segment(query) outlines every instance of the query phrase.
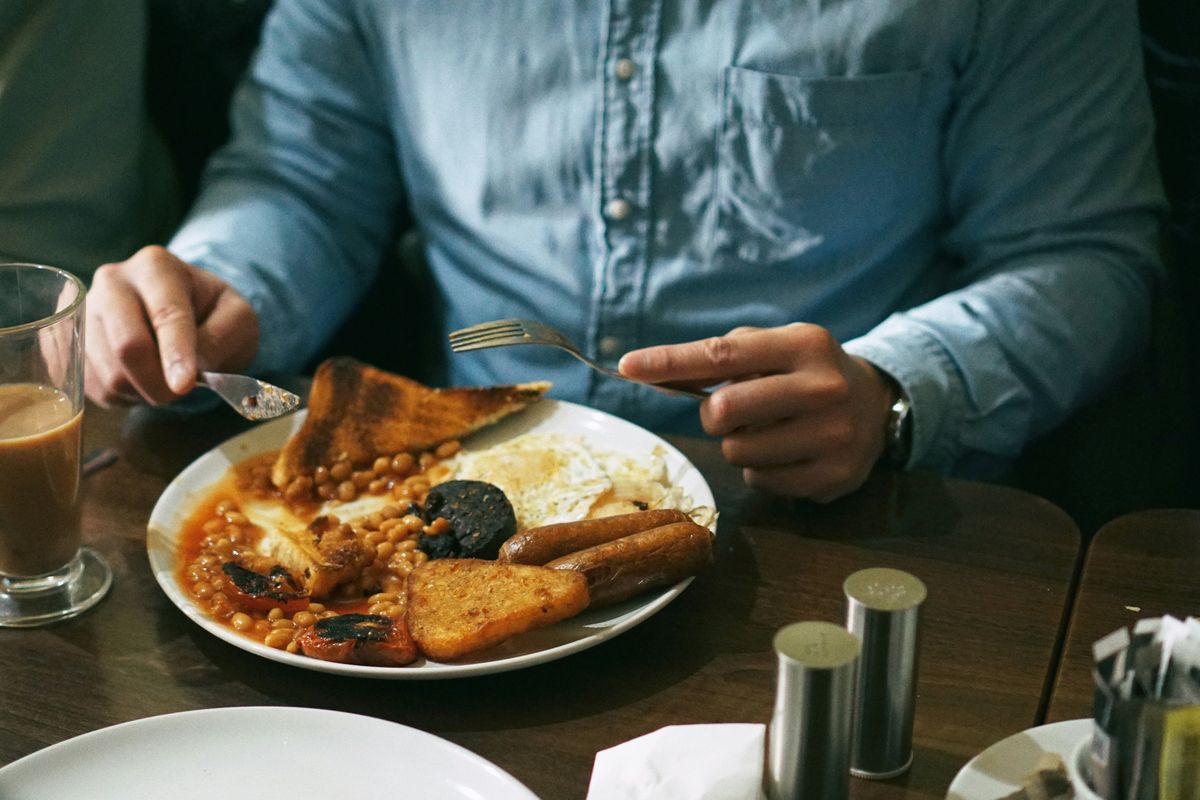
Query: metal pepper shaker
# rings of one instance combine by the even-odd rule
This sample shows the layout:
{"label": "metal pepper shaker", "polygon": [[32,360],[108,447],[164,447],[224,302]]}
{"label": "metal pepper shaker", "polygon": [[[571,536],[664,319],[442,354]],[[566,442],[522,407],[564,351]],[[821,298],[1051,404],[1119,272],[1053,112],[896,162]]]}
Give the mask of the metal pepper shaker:
{"label": "metal pepper shaker", "polygon": [[848,602],[847,629],[863,643],[857,679],[854,734],[851,747],[850,772],[857,777],[879,779],[894,777],[908,770],[912,760],[912,736],[916,689],[920,607],[928,594],[925,585],[910,573],[888,568],[871,568],[855,572],[846,579],[843,587]]}
{"label": "metal pepper shaker", "polygon": [[824,622],[799,622],[778,630],[773,642],[778,661],[776,696],[769,734],[769,793],[772,800],[845,800],[849,789],[849,748],[852,724],[854,680],[861,646],[858,639],[840,626]]}

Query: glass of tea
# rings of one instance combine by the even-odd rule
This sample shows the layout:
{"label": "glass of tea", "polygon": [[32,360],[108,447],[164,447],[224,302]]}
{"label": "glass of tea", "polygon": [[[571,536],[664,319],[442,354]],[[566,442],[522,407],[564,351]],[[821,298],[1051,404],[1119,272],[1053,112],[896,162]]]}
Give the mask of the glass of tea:
{"label": "glass of tea", "polygon": [[85,286],[78,278],[60,269],[32,264],[0,264],[0,626],[34,626],[74,616],[100,601],[111,584],[111,570],[95,551],[81,546],[81,456],[84,401],[83,352]]}

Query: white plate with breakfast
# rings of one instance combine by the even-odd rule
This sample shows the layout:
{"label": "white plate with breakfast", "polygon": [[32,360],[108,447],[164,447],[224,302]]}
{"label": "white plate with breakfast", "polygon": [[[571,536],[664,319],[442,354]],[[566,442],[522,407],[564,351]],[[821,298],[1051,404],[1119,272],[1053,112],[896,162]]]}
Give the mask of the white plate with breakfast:
{"label": "white plate with breakfast", "polygon": [[500,672],[551,661],[599,644],[642,622],[670,603],[711,562],[716,515],[713,494],[701,474],[676,448],[635,424],[587,407],[543,397],[546,384],[437,390],[341,358],[318,369],[307,410],[257,426],[193,461],[163,492],[149,520],[147,546],[154,575],[171,601],[204,630],[248,652],[293,666],[344,675],[396,679],[452,678]]}
{"label": "white plate with breakfast", "polygon": [[[183,712],[141,719],[93,731],[41,750],[0,769],[0,796],[14,800],[165,798],[180,800],[257,800],[270,797],[419,797],[434,800],[473,800],[484,797],[500,800],[536,800],[536,796],[513,777],[474,753],[429,733],[376,718],[318,709],[283,707],[232,707]],[[382,769],[360,765],[386,765]]]}
{"label": "white plate with breakfast", "polygon": [[1032,781],[1041,780],[1044,784],[1048,777],[1038,773],[1045,770],[1054,784],[1061,787],[1067,784],[1066,772],[1056,768],[1060,760],[1065,763],[1081,740],[1091,734],[1093,724],[1091,719],[1075,719],[1043,725],[1017,733],[994,744],[976,756],[962,768],[949,787],[947,800],[1004,800],[1008,798],[1026,796],[1018,794]]}

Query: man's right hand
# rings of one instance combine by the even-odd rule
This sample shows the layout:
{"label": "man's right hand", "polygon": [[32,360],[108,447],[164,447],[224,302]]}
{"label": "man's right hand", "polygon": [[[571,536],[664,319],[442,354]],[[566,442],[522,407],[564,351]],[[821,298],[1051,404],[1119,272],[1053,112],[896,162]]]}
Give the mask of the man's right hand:
{"label": "man's right hand", "polygon": [[143,402],[165,404],[184,396],[194,387],[198,368],[236,372],[248,366],[257,351],[259,338],[258,318],[248,302],[220,278],[180,260],[161,246],[145,247],[127,260],[98,268],[87,298],[85,387],[88,397],[102,406]]}

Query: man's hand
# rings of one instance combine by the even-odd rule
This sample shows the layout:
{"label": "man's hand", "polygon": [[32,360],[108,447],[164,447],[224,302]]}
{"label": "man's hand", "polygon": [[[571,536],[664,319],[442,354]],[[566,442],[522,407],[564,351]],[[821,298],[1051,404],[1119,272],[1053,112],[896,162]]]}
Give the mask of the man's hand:
{"label": "man's hand", "polygon": [[257,316],[248,303],[220,278],[182,261],[161,247],[146,247],[124,262],[104,265],[97,270],[87,298],[85,388],[89,398],[103,406],[144,401],[157,404],[168,403],[188,393],[194,386],[198,368],[234,371],[248,366],[257,350],[259,333]]}
{"label": "man's hand", "polygon": [[632,351],[622,358],[619,371],[638,380],[689,384],[699,387],[725,383],[700,405],[701,422],[708,433],[722,438],[722,452],[728,461],[743,468],[747,484],[771,492],[827,502],[859,488],[884,450],[885,421],[895,393],[889,380],[869,362],[846,353],[830,332],[816,325],[797,323],[772,329],[739,328],[722,337]]}

